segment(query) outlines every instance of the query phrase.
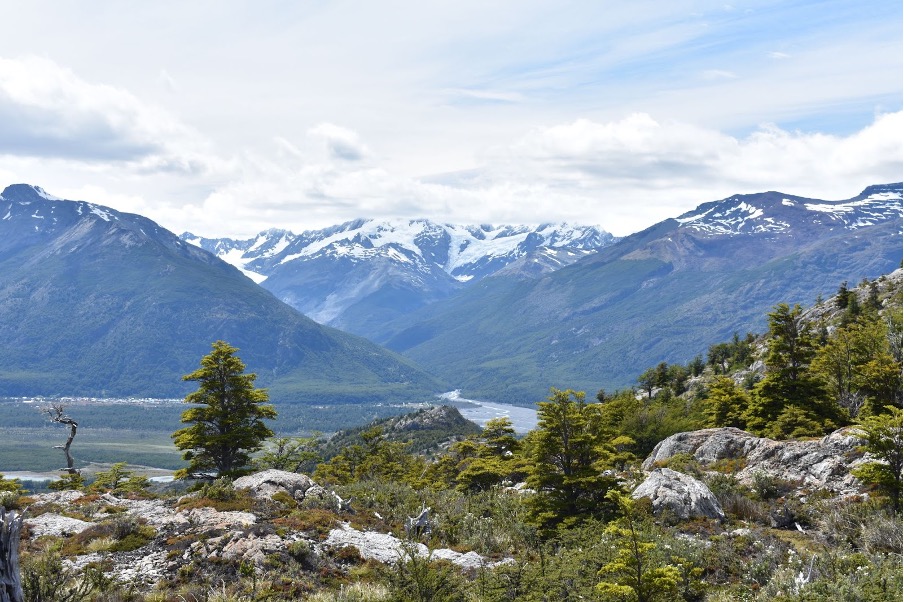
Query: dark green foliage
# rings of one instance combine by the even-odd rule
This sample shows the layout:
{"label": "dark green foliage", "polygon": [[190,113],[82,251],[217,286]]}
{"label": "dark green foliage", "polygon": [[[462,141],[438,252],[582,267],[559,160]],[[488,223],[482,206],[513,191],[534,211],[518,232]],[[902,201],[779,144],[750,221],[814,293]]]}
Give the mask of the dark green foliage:
{"label": "dark green foliage", "polygon": [[414,546],[406,546],[402,557],[388,576],[394,601],[403,602],[455,602],[464,601],[463,579],[458,568],[446,562],[433,560],[428,557],[422,557]]}
{"label": "dark green foliage", "polygon": [[779,303],[769,315],[768,352],[765,361],[767,369],[766,377],[757,384],[746,417],[747,426],[754,432],[775,438],[781,438],[823,434],[843,423],[843,416],[839,406],[831,400],[821,380],[808,369],[816,353],[816,342],[809,323],[801,319],[802,308],[796,304],[793,309],[784,303]]}
{"label": "dark green foliage", "polygon": [[455,487],[460,490],[474,492],[487,490],[505,483],[512,484],[523,480],[528,471],[526,460],[518,455],[521,445],[515,436],[515,432],[508,418],[496,418],[488,421],[479,438],[471,437],[450,445],[447,452],[427,467],[428,485],[435,488],[444,487]]}
{"label": "dark green foliage", "polygon": [[318,437],[275,437],[267,441],[261,454],[254,459],[253,463],[256,470],[276,469],[291,472],[300,472],[304,469],[311,470],[322,457],[317,450]]}
{"label": "dark green foliage", "polygon": [[378,480],[398,482],[409,482],[424,471],[424,459],[408,454],[406,443],[390,441],[385,438],[380,427],[372,427],[360,433],[362,444],[349,445],[328,461],[318,465],[313,477],[320,482],[341,485],[357,481]]}
{"label": "dark green foliage", "polygon": [[748,333],[744,339],[740,338],[736,331],[731,342],[711,345],[708,352],[707,362],[713,369],[716,374],[724,374],[745,367],[749,364],[752,357],[755,337],[752,333]]}
{"label": "dark green foliage", "polygon": [[24,493],[21,483],[18,479],[8,479],[4,478],[3,474],[0,474],[0,493],[5,492],[20,493]]}
{"label": "dark green foliage", "polygon": [[[0,514],[4,508],[9,510],[14,509],[18,509],[20,505],[20,496],[26,492],[21,483],[18,479],[7,479],[0,473]],[[0,538],[2,538],[2,533],[0,533]]]}
{"label": "dark green foliage", "polygon": [[638,399],[634,392],[629,389],[610,396],[599,406],[604,437],[609,445],[614,445],[619,438],[626,438],[630,443],[622,439],[619,444],[620,451],[626,451],[636,458],[642,458],[648,454],[659,441],[675,433],[704,427],[705,417],[701,414],[699,404],[683,397],[674,396],[670,388],[666,388],[651,399]]}
{"label": "dark green foliage", "polygon": [[610,516],[613,504],[605,495],[612,489],[617,488],[617,478],[603,474],[612,458],[612,448],[607,448],[602,429],[601,404],[585,404],[583,392],[552,390],[548,401],[538,403],[538,426],[532,441],[532,469],[527,483],[538,492],[532,501],[533,518],[546,532],[559,525],[572,525],[594,517]]}
{"label": "dark green foliage", "polygon": [[69,473],[61,476],[59,479],[52,481],[48,484],[48,488],[55,491],[72,490],[78,490],[85,486],[85,480],[80,473]]}
{"label": "dark green foliage", "polygon": [[886,414],[868,417],[862,423],[860,431],[866,440],[865,449],[875,460],[857,468],[854,473],[861,480],[876,485],[880,491],[890,498],[893,511],[899,512],[902,498],[902,468],[904,468],[904,437],[902,437],[902,410],[888,405]]}
{"label": "dark green foliage", "polygon": [[728,426],[742,428],[746,427],[744,417],[750,402],[750,397],[742,388],[738,387],[732,379],[727,377],[716,377],[709,385],[706,399],[704,403],[704,412],[707,418],[707,426],[714,427],[724,427]]}
{"label": "dark green foliage", "polygon": [[691,376],[695,377],[700,376],[703,372],[705,368],[705,364],[701,355],[697,354],[693,359],[688,365],[688,371]]}
{"label": "dark green foliage", "polygon": [[324,441],[318,442],[317,452],[326,459],[331,458],[350,446],[363,444],[363,433],[375,428],[380,428],[382,439],[388,442],[405,443],[412,453],[429,453],[450,440],[480,433],[480,428],[475,424],[463,418],[458,410],[449,406],[427,408],[399,416],[393,416],[373,421],[368,424],[340,431]]}
{"label": "dark green foliage", "polygon": [[847,281],[842,281],[836,294],[836,299],[835,304],[838,309],[847,309],[850,302],[852,293],[847,286]]}
{"label": "dark green foliage", "polygon": [[146,477],[135,475],[133,471],[127,470],[125,462],[120,462],[112,465],[109,470],[96,473],[95,479],[91,484],[89,489],[94,492],[107,492],[123,494],[127,494],[146,493],[150,483]]}
{"label": "dark green foliage", "polygon": [[181,477],[211,478],[215,476],[231,476],[241,474],[250,464],[250,453],[261,448],[265,439],[274,435],[262,420],[276,418],[276,412],[271,405],[265,405],[268,399],[266,390],[253,388],[255,374],[244,374],[245,365],[234,353],[238,350],[222,341],[216,341],[212,346],[212,352],[201,359],[201,368],[182,378],[188,381],[197,381],[200,389],[186,396],[185,402],[196,405],[183,413],[181,422],[192,424],[172,434],[177,448],[185,450],[184,458],[190,465],[176,474]]}

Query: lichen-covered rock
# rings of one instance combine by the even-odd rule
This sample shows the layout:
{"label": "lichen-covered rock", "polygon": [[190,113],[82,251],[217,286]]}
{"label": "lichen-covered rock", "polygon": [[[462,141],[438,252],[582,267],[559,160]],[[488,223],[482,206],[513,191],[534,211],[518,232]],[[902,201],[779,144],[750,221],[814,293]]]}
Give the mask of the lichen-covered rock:
{"label": "lichen-covered rock", "polygon": [[661,468],[653,471],[642,484],[632,492],[632,497],[636,499],[644,497],[651,499],[654,513],[658,515],[667,510],[673,515],[681,519],[703,517],[724,520],[724,513],[717,499],[704,483],[688,475],[666,468]]}
{"label": "lichen-covered rock", "polygon": [[299,502],[304,500],[309,489],[317,485],[309,476],[302,474],[273,469],[263,471],[235,479],[234,485],[235,489],[249,489],[254,497],[272,499],[273,495],[279,492],[287,493]]}
{"label": "lichen-covered rock", "polygon": [[253,513],[234,511],[218,511],[210,507],[199,507],[188,511],[186,517],[191,529],[198,532],[214,530],[222,530],[253,525],[257,522],[257,517]]}
{"label": "lichen-covered rock", "polygon": [[70,503],[86,495],[80,491],[72,490],[64,490],[62,491],[54,491],[36,495],[34,497],[36,503],[54,503],[61,504]]}
{"label": "lichen-covered rock", "polygon": [[347,524],[343,524],[340,528],[331,530],[327,540],[322,543],[324,547],[337,549],[347,546],[354,546],[364,559],[373,559],[385,564],[392,564],[406,558],[406,545],[419,556],[445,560],[457,565],[464,569],[478,568],[482,566],[490,567],[507,562],[489,562],[483,557],[475,552],[460,553],[449,549],[436,549],[431,552],[423,543],[405,542],[392,535],[366,531],[360,531],[351,527]]}
{"label": "lichen-covered rock", "polygon": [[93,525],[93,523],[52,513],[47,513],[31,518],[26,518],[23,522],[29,526],[33,538],[46,535],[59,536],[70,535],[80,533],[89,527]]}
{"label": "lichen-covered rock", "polygon": [[777,441],[756,436],[736,428],[727,427],[700,430],[675,434],[660,442],[643,464],[644,470],[650,470],[679,453],[691,454],[705,469],[720,461],[733,461],[737,468],[735,476],[742,484],[750,485],[758,473],[814,489],[826,489],[842,495],[856,494],[861,486],[850,473],[852,468],[862,463],[864,454],[858,447],[863,442],[852,428],[840,429],[818,440],[792,441]]}
{"label": "lichen-covered rock", "polygon": [[321,486],[306,475],[273,469],[238,478],[234,483],[234,487],[238,489],[249,489],[254,497],[261,499],[272,499],[274,495],[280,492],[284,492],[289,495],[299,504],[304,503],[308,506],[322,507],[336,511],[351,511],[348,502],[340,498],[336,493]]}

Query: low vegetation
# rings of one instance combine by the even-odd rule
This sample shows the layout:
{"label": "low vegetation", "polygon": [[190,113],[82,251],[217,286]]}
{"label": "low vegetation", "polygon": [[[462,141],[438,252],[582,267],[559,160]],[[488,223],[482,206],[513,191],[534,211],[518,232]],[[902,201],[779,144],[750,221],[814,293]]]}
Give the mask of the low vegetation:
{"label": "low vegetation", "polygon": [[[881,281],[849,289],[809,310],[778,304],[769,315],[769,333],[734,337],[684,366],[661,364],[641,373],[636,390],[599,391],[593,400],[580,391],[554,389],[538,407],[538,428],[519,439],[506,419],[491,420],[479,433],[461,433],[441,444],[414,445],[383,423],[356,430],[341,447],[307,439],[269,439],[260,453],[243,466],[229,465],[220,479],[202,481],[195,494],[164,502],[186,511],[203,508],[255,513],[258,522],[246,529],[249,539],[275,538],[292,542],[254,563],[209,555],[204,562],[184,560],[199,542],[223,537],[222,529],[193,537],[159,533],[146,524],[117,515],[112,499],[152,498],[147,485],[118,464],[86,487],[97,496],[77,516],[95,523],[77,536],[23,538],[23,578],[27,600],[127,600],[506,601],[575,600],[638,601],[901,601],[902,583],[901,471],[902,467],[900,289]],[[725,512],[725,519],[679,518],[629,494],[645,477],[639,465],[657,443],[674,433],[712,427],[736,427],[775,439],[815,439],[845,425],[861,444],[855,476],[860,479],[860,494],[847,496],[761,471],[742,481],[737,474],[750,467],[737,457],[705,464],[689,453],[673,455],[659,464],[705,482]],[[235,473],[272,468],[292,471],[311,466],[315,482],[337,493],[340,505],[308,504],[281,492],[265,503],[231,484]],[[326,548],[321,544],[338,525],[406,538],[406,520],[429,507],[432,527],[410,537],[395,563],[377,563],[353,547]],[[107,565],[132,550],[163,550],[176,568],[150,587],[115,579]],[[72,510],[26,501],[16,483],[0,479],[0,500],[9,507],[23,507],[29,513]],[[480,554],[481,564],[466,570],[430,554],[421,556],[416,545]],[[91,553],[101,560],[72,566]]]}

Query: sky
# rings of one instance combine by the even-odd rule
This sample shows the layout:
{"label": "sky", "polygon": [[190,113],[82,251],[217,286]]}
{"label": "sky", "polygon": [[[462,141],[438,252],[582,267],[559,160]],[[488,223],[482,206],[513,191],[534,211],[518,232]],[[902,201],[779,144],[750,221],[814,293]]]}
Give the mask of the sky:
{"label": "sky", "polygon": [[853,197],[868,185],[901,181],[904,167],[902,93],[902,4],[900,0],[753,0],[728,3],[702,0],[546,0],[170,1],[139,2],[0,0],[0,186],[22,182],[40,186],[57,197],[88,201],[144,215],[177,233],[245,238],[272,227],[302,232],[361,218],[422,218],[457,224],[535,224],[557,222],[599,226],[620,237],[709,202],[736,194],[773,190],[832,201]]}

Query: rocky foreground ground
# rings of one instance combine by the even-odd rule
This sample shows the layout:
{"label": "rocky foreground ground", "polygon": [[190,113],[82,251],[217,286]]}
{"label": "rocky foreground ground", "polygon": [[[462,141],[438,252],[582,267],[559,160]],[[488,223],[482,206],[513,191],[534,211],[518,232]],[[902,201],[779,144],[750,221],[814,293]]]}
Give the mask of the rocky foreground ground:
{"label": "rocky foreground ground", "polygon": [[[321,568],[327,558],[333,570],[342,570],[343,560],[392,564],[411,555],[447,560],[465,571],[508,561],[504,558],[488,558],[470,550],[428,549],[423,534],[383,523],[378,513],[362,510],[305,475],[269,469],[234,481],[235,496],[218,499],[198,493],[157,497],[109,492],[100,494],[66,491],[41,494],[26,500],[24,537],[28,546],[53,538],[62,538],[65,561],[74,567],[101,566],[110,577],[146,590],[163,580],[176,581],[203,567],[232,562],[250,572],[262,572],[277,559],[293,558]],[[725,521],[725,510],[701,477],[708,471],[732,474],[737,481],[753,486],[765,480],[786,484],[785,498],[798,505],[812,495],[841,498],[864,495],[862,486],[851,474],[851,469],[865,460],[856,432],[845,428],[819,440],[779,442],[753,436],[732,427],[676,434],[661,442],[643,464],[645,479],[632,490],[634,498],[650,498],[655,514],[669,513],[679,519],[702,517],[716,522]],[[804,529],[789,516],[776,516],[773,527]],[[524,488],[511,488],[510,495],[524,495]]]}

